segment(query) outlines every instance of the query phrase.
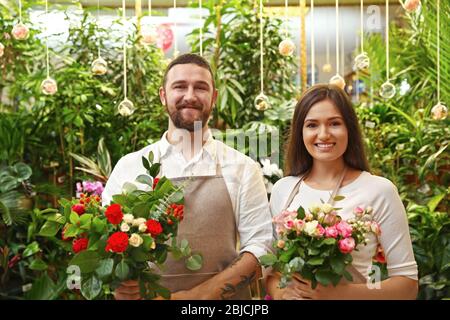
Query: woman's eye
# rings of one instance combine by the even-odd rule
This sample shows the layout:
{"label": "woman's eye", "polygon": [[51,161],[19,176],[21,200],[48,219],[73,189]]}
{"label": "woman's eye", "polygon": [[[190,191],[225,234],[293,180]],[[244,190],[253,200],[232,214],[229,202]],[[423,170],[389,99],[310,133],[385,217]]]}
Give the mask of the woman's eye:
{"label": "woman's eye", "polygon": [[310,123],[305,126],[308,128],[314,128],[316,125],[317,124],[311,123]]}
{"label": "woman's eye", "polygon": [[339,126],[342,124],[339,122],[332,122],[332,126]]}

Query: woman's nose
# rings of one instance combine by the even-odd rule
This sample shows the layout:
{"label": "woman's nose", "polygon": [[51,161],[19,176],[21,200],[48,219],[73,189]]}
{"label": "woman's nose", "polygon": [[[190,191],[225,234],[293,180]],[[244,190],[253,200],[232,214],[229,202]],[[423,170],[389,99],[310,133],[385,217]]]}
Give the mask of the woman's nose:
{"label": "woman's nose", "polygon": [[327,126],[320,126],[318,136],[319,139],[324,140],[328,139],[330,135],[329,131]]}

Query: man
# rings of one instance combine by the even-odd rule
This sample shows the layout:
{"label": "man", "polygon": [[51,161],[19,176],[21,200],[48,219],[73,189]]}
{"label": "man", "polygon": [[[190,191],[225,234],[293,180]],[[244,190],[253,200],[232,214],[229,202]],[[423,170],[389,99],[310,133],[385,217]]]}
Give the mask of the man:
{"label": "man", "polygon": [[[167,68],[160,91],[160,98],[169,115],[169,126],[161,140],[139,151],[127,155],[119,160],[110,177],[103,193],[103,204],[109,203],[113,195],[121,192],[123,183],[132,181],[145,171],[141,163],[141,157],[152,151],[155,156],[155,160],[161,163],[161,174],[172,180],[189,179],[189,186],[185,191],[185,218],[179,226],[178,239],[188,239],[193,251],[202,253],[204,263],[202,269],[196,272],[192,272],[185,268],[183,262],[168,258],[165,271],[162,275],[162,284],[172,291],[171,299],[249,299],[249,284],[258,277],[261,272],[258,258],[270,250],[272,239],[272,227],[266,192],[258,164],[246,156],[220,142],[213,139],[207,123],[216,100],[217,94],[211,69],[206,60],[196,54],[184,54],[172,61]],[[126,281],[115,292],[116,299],[140,299],[137,281]],[[237,235],[239,236],[240,252],[236,251]]]}

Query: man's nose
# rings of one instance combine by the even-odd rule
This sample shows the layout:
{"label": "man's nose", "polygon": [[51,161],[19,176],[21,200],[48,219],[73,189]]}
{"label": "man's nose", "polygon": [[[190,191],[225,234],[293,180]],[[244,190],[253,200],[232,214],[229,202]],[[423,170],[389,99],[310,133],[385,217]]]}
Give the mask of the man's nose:
{"label": "man's nose", "polygon": [[195,92],[193,87],[189,86],[184,96],[184,100],[187,102],[191,102],[196,101],[196,99]]}

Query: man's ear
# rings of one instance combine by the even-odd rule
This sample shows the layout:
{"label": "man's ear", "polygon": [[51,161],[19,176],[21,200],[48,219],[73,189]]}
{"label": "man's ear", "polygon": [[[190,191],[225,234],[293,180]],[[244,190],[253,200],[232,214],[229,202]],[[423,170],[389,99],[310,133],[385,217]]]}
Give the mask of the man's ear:
{"label": "man's ear", "polygon": [[160,87],[159,90],[159,94],[161,103],[165,106],[166,104],[166,98],[165,91],[163,87]]}
{"label": "man's ear", "polygon": [[213,109],[215,105],[217,100],[218,94],[218,90],[215,88],[214,88],[212,100],[212,107]]}

